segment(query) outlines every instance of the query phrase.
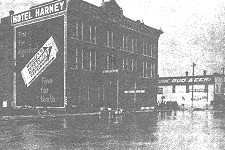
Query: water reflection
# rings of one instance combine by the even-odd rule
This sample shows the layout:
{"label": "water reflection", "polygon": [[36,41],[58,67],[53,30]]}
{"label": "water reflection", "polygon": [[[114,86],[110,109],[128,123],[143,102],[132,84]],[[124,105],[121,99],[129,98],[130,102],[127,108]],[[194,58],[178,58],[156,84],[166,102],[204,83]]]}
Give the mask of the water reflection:
{"label": "water reflection", "polygon": [[98,116],[54,117],[47,117],[35,119],[32,119],[0,121],[0,147],[3,149],[39,149],[47,150],[62,149],[153,149],[172,150],[176,149],[211,150],[224,149],[225,145],[225,116],[223,112],[201,111],[172,111],[170,112],[146,113],[127,114],[124,116],[112,116],[109,121],[108,116],[104,118],[99,118]]}

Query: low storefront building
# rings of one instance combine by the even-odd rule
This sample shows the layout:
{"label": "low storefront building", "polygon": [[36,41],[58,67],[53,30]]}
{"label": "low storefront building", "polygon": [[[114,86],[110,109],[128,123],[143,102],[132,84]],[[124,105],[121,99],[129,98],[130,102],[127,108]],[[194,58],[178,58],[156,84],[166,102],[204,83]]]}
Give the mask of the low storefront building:
{"label": "low storefront building", "polygon": [[184,108],[188,109],[194,107],[192,108],[208,109],[212,108],[216,109],[222,106],[223,104],[224,99],[223,80],[223,75],[221,74],[215,73],[212,75],[206,75],[206,73],[204,70],[204,75],[198,76],[188,76],[188,74],[186,71],[186,76],[174,77],[160,77],[158,81],[159,89],[159,91],[157,97],[157,102],[160,103],[163,101],[176,101],[180,107],[181,106],[184,105]]}

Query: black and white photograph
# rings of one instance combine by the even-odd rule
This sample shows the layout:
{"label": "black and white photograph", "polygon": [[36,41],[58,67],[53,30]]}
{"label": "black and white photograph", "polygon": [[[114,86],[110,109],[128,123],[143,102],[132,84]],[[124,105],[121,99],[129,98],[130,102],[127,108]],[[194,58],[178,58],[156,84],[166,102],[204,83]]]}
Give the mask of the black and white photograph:
{"label": "black and white photograph", "polygon": [[214,1],[210,0],[0,0],[0,150],[225,150],[225,19],[225,0]]}

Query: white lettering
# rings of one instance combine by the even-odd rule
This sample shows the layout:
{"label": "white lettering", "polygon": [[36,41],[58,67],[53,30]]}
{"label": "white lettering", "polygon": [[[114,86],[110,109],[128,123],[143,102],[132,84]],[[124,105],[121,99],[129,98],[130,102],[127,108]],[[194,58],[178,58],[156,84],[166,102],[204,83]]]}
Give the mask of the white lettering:
{"label": "white lettering", "polygon": [[63,10],[64,1],[60,2],[59,2],[61,10]]}
{"label": "white lettering", "polygon": [[25,12],[24,16],[24,20],[28,20],[29,18],[28,19],[29,13],[27,12]]}
{"label": "white lettering", "polygon": [[54,6],[54,10],[55,12],[59,11],[59,3],[55,3]]}
{"label": "white lettering", "polygon": [[44,85],[49,84],[53,84],[53,80],[51,79],[47,79],[46,77],[42,77],[42,84],[46,84]]}
{"label": "white lettering", "polygon": [[54,12],[54,8],[53,5],[50,5],[49,8],[49,13],[50,13]]}
{"label": "white lettering", "polygon": [[35,17],[39,17],[40,16],[39,12],[40,13],[39,9],[36,9],[35,12]]}
{"label": "white lettering", "polygon": [[40,12],[41,10],[40,15],[41,16],[42,16],[46,13],[44,13],[44,8],[41,8]]}
{"label": "white lettering", "polygon": [[45,14],[49,14],[49,7],[45,7]]}

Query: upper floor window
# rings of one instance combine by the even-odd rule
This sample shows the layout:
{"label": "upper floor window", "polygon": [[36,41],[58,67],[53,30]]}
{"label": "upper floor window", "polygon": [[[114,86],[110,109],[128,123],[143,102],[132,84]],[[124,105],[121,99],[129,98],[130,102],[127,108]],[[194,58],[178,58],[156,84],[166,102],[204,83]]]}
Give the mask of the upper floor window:
{"label": "upper floor window", "polygon": [[131,52],[134,52],[135,44],[134,46],[135,42],[135,40],[136,39],[132,38],[131,43]]}
{"label": "upper floor window", "polygon": [[220,85],[216,84],[216,92],[218,95],[219,91],[219,86]]}
{"label": "upper floor window", "polygon": [[90,25],[87,23],[79,22],[75,22],[73,30],[73,33],[72,38],[75,38],[79,40],[83,40],[87,42],[95,43],[96,45],[96,30],[97,30],[96,26]]}
{"label": "upper floor window", "polygon": [[127,35],[123,35],[123,50],[127,51],[128,49],[128,36]]}
{"label": "upper floor window", "polygon": [[73,30],[73,34],[72,37],[78,39],[79,40],[83,40],[83,22],[75,22]]}
{"label": "upper floor window", "polygon": [[96,44],[96,28],[97,30],[96,26],[90,26],[90,42]]}
{"label": "upper floor window", "polygon": [[104,45],[108,47],[110,47],[114,48],[114,33],[110,31],[108,31],[107,30],[106,35],[105,39],[106,37],[105,44]]}

